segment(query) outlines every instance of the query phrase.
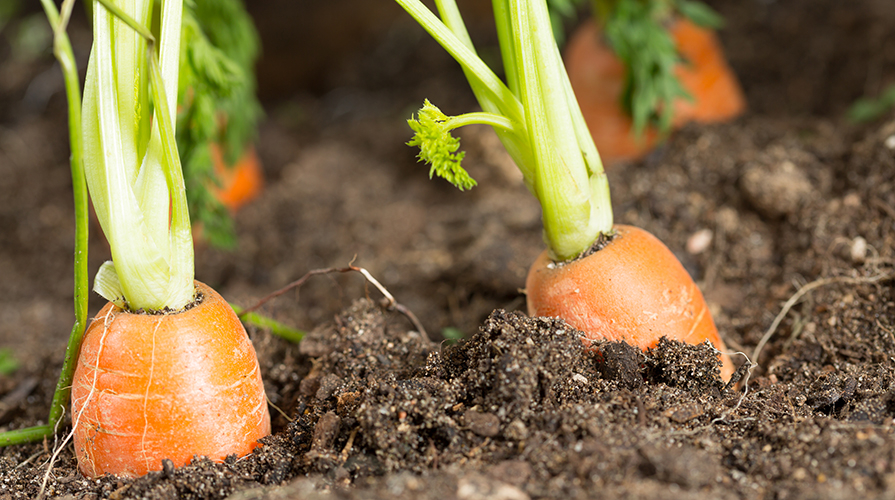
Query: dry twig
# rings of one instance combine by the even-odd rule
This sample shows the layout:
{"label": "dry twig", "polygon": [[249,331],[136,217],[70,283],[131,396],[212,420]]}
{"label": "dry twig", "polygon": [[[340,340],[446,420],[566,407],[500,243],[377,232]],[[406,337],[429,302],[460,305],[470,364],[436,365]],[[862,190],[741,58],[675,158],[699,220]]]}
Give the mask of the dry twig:
{"label": "dry twig", "polygon": [[377,288],[384,297],[382,306],[388,310],[394,310],[406,316],[423,338],[429,339],[425,329],[416,316],[409,309],[397,302],[392,294],[377,280],[365,269],[357,266],[349,265],[349,266],[338,268],[332,267],[312,270],[308,272],[300,278],[273,292],[264,297],[252,306],[245,309],[239,314],[240,318],[247,314],[256,310],[269,301],[294,289],[300,288],[305,282],[313,276],[337,273],[359,272],[367,281]]}

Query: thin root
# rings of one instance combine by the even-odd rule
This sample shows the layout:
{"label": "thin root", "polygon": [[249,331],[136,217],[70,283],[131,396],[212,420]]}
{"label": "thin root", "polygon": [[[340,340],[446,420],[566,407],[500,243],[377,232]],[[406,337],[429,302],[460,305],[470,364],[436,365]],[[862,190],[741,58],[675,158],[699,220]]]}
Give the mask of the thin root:
{"label": "thin root", "polygon": [[287,421],[291,423],[295,420],[293,419],[287,415],[284,411],[272,402],[269,397],[267,397],[265,393],[266,403],[271,407],[287,420]]}
{"label": "thin root", "polygon": [[836,277],[819,279],[807,284],[794,293],[787,301],[755,348],[751,358],[757,362],[764,347],[774,334],[778,327],[789,311],[802,297],[813,290],[823,286],[835,283],[843,283],[856,285],[873,283],[886,280],[892,277],[895,273],[889,273],[885,274],[880,274],[868,277],[857,278],[847,277]]}
{"label": "thin root", "polygon": [[747,361],[738,368],[722,391],[722,394],[726,393],[729,389],[735,386],[742,379],[743,392],[740,397],[735,406],[720,416],[712,420],[710,424],[713,424],[726,421],[727,416],[738,410],[749,391],[748,383],[751,377],[753,371],[758,365],[752,362],[748,355],[743,352],[738,352],[727,353],[730,355],[742,355]]}

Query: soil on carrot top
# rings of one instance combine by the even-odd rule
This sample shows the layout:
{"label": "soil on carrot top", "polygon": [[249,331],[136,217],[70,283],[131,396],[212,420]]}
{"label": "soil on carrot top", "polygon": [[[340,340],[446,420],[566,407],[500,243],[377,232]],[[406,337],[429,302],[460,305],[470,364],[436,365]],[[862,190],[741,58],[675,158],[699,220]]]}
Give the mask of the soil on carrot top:
{"label": "soil on carrot top", "polygon": [[[619,166],[609,173],[617,222],[649,229],[676,253],[702,289],[728,348],[745,353],[757,364],[749,379],[732,388],[720,382],[711,348],[664,342],[646,354],[619,343],[584,349],[575,331],[556,319],[525,317],[522,287],[529,263],[542,251],[538,208],[491,131],[477,127],[460,131],[468,168],[480,186],[461,194],[442,181],[430,181],[409,147],[406,120],[427,97],[449,114],[475,108],[459,68],[395,6],[369,11],[367,0],[346,0],[297,11],[299,2],[251,2],[265,45],[258,78],[267,113],[256,143],[268,184],[263,196],[237,212],[238,249],[229,251],[197,245],[197,278],[244,307],[313,269],[353,264],[367,269],[428,330],[425,336],[403,315],[380,307],[381,293],[356,273],[315,276],[301,288],[265,304],[260,312],[311,333],[296,345],[249,324],[271,403],[274,433],[251,455],[217,464],[201,459],[137,479],[85,479],[78,474],[71,446],[55,441],[0,449],[0,500],[37,498],[43,483],[46,496],[67,499],[482,498],[844,498],[889,496],[895,488],[895,280],[895,113],[861,126],[845,122],[842,112],[858,97],[877,94],[895,81],[895,15],[884,0],[760,2],[729,0],[711,2],[728,20],[721,37],[750,102],[750,113],[730,124],[686,127],[642,162]],[[47,50],[26,49],[21,37],[36,6],[28,6],[0,29],[0,314],[0,346],[16,364],[0,374],[0,431],[44,423],[71,323],[73,227],[64,100],[59,72]],[[76,9],[71,33],[83,74],[90,39],[83,13]],[[471,17],[469,27],[487,57],[495,52],[488,17]],[[91,232],[91,274],[109,254],[96,227]],[[346,28],[355,38],[326,35]],[[98,311],[103,301],[92,296],[91,311]],[[59,428],[60,440],[71,428],[67,420]]]}

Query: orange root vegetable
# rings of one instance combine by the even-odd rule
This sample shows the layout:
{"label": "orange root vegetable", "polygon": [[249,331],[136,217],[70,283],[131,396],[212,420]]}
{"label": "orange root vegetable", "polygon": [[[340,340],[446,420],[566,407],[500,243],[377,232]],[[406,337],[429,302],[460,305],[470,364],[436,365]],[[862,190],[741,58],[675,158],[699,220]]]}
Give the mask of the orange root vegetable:
{"label": "orange root vegetable", "polygon": [[91,478],[108,473],[134,478],[162,468],[162,459],[169,459],[177,466],[186,465],[196,454],[220,462],[230,455],[244,456],[258,446],[258,440],[270,433],[270,418],[256,353],[241,323],[227,302],[207,285],[195,282],[201,302],[186,310],[170,314],[143,314],[126,312],[110,303],[100,311],[85,333],[72,387],[72,411],[74,443],[81,473]]}
{"label": "orange root vegetable", "polygon": [[[567,71],[577,99],[601,157],[606,164],[635,159],[644,155],[656,145],[661,135],[653,128],[649,128],[638,138],[632,131],[632,120],[620,105],[625,79],[625,69],[622,63],[602,39],[602,35],[593,21],[583,25],[570,39],[564,54]],[[725,59],[721,45],[712,31],[698,26],[682,18],[674,22],[670,29],[677,48],[685,62],[678,64],[675,74],[685,90],[693,97],[693,101],[678,99],[674,104],[675,109],[672,127],[679,127],[691,121],[706,123],[727,121],[745,112],[746,101],[738,81]]]}
{"label": "orange root vegetable", "polygon": [[559,317],[574,327],[586,333],[588,340],[623,340],[642,349],[656,346],[661,336],[693,345],[708,340],[722,353],[721,377],[728,381],[734,369],[701,292],[680,262],[666,246],[648,232],[631,226],[616,225],[617,234],[605,247],[584,258],[562,264],[555,264],[545,250],[529,270],[526,285],[528,315]]}
{"label": "orange root vegetable", "polygon": [[676,73],[684,88],[694,97],[694,101],[678,100],[675,104],[675,121],[679,126],[691,121],[702,123],[712,123],[728,121],[742,114],[746,108],[746,101],[738,80],[727,63],[723,50],[714,32],[698,26],[687,20],[678,20],[672,27],[672,34],[678,49],[685,61],[678,65]]}
{"label": "orange root vegetable", "polygon": [[245,151],[235,165],[228,167],[225,162],[219,146],[211,143],[210,148],[215,174],[221,183],[219,187],[212,188],[218,199],[219,199],[232,213],[259,196],[263,189],[264,181],[262,170],[255,148],[251,146],[246,147]]}

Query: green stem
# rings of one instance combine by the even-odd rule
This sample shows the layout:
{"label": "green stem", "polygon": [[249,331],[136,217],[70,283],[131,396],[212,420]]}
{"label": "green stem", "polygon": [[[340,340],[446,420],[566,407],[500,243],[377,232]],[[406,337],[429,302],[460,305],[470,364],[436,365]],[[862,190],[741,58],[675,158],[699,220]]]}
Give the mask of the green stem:
{"label": "green stem", "polygon": [[81,109],[79,78],[71,44],[65,31],[74,0],[64,0],[62,16],[50,0],[41,0],[43,6],[54,32],[54,53],[62,68],[68,104],[71,152],[70,161],[74,198],[75,216],[74,301],[75,322],[71,331],[62,368],[52,400],[47,424],[0,433],[0,446],[37,442],[53,434],[58,423],[62,418],[69,400],[72,380],[87,320],[89,285],[87,260],[88,252],[88,198],[82,158]]}
{"label": "green stem", "polygon": [[492,102],[501,109],[501,113],[517,121],[521,121],[523,114],[520,103],[507,87],[464,41],[439,19],[423,4],[418,0],[396,0],[451,56],[461,64],[477,96],[481,92],[486,93],[488,102]]}
{"label": "green stem", "polygon": [[294,343],[299,343],[307,333],[303,330],[292,328],[271,318],[253,312],[243,313],[244,308],[231,303],[231,307],[243,322],[261,328],[270,330],[272,334]]}
{"label": "green stem", "polygon": [[43,440],[47,437],[53,435],[55,427],[52,425],[44,425],[31,427],[4,432],[0,434],[0,447],[39,442]]}
{"label": "green stem", "polygon": [[496,129],[511,133],[519,133],[518,127],[509,119],[502,115],[485,112],[473,112],[451,117],[443,123],[450,130],[473,124],[489,125]]}
{"label": "green stem", "polygon": [[[395,0],[460,63],[476,97],[486,113],[503,116],[507,121],[496,121],[491,116],[473,115],[443,120],[439,122],[452,129],[463,124],[484,122],[493,126],[503,144],[521,171],[527,187],[536,196],[542,207],[545,239],[553,259],[563,261],[571,259],[588,249],[601,233],[612,232],[612,214],[607,180],[598,154],[570,85],[554,36],[546,4],[541,0],[493,0],[494,15],[503,63],[509,86],[492,83],[493,74],[476,54],[454,0],[435,0],[442,19],[437,18],[420,0]],[[451,169],[435,168],[436,172],[459,172],[459,158],[442,154],[446,144],[424,142],[416,137],[441,138],[430,130],[424,135],[416,127],[417,135],[409,144],[429,147],[426,160],[450,165]],[[444,178],[450,180],[460,176],[453,174]]]}
{"label": "green stem", "polygon": [[96,0],[101,4],[115,16],[134,30],[138,34],[151,43],[155,43],[155,38],[147,28],[130,16],[109,0]]}
{"label": "green stem", "polygon": [[[54,52],[62,67],[69,110],[69,123],[71,151],[70,163],[75,210],[74,302],[75,322],[72,328],[61,373],[54,395],[49,417],[49,425],[54,426],[64,413],[64,409],[70,398],[70,389],[76,363],[87,322],[89,289],[88,257],[89,205],[86,181],[83,164],[81,124],[81,107],[79,78],[72,48],[63,26],[58,26],[55,31],[54,42]],[[73,0],[69,0],[65,3],[74,4]]]}

